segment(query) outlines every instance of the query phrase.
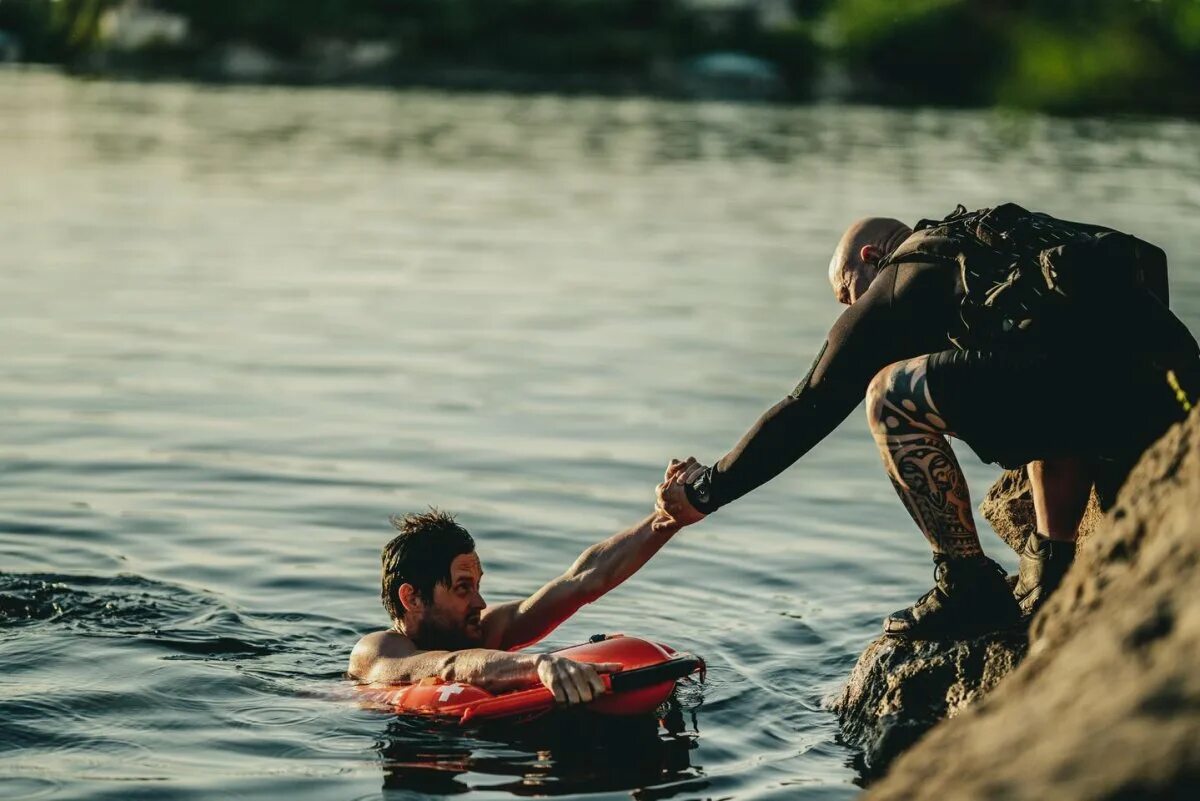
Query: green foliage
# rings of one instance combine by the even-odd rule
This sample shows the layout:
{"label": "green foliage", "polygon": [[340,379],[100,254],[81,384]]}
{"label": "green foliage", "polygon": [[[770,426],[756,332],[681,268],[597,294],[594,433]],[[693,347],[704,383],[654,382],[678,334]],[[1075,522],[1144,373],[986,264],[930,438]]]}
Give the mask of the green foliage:
{"label": "green foliage", "polygon": [[834,32],[833,51],[848,68],[889,98],[928,102],[998,102],[1008,105],[1072,112],[1138,110],[1200,111],[1196,76],[1200,67],[1200,0],[913,0],[901,4],[884,0],[833,0],[826,19]]}
{"label": "green foliage", "polygon": [[1040,0],[1013,33],[1013,67],[997,94],[1007,104],[1063,111],[1119,110],[1126,109],[1200,111],[1197,93],[1196,70],[1200,65],[1200,0],[1161,0],[1157,2],[1108,2],[1087,5],[1086,13],[1067,14],[1059,4]]}
{"label": "green foliage", "polygon": [[[1071,112],[1142,110],[1200,113],[1200,0],[789,0],[794,23],[764,29],[755,4],[714,8],[682,0],[143,0],[145,5],[187,17],[192,35],[182,58],[193,58],[228,42],[250,43],[280,57],[302,61],[324,40],[385,40],[397,45],[398,67],[513,71],[554,77],[581,74],[647,77],[661,66],[715,51],[737,51],[768,60],[779,70],[794,97],[805,93],[822,59],[837,59],[866,97],[888,101],[1003,105]],[[100,48],[100,20],[119,0],[0,0],[0,29],[17,33],[30,59],[72,62]]]}
{"label": "green foliage", "polygon": [[866,85],[876,87],[876,91],[897,100],[948,103],[986,103],[1004,65],[1002,34],[988,8],[970,0],[914,0],[902,4],[885,0],[841,0],[831,6],[829,21],[835,33],[834,51],[843,65]]}
{"label": "green foliage", "polygon": [[118,4],[118,0],[0,0],[0,29],[16,33],[24,46],[26,59],[41,62],[68,61],[90,52],[99,46],[101,18],[108,9]]}
{"label": "green foliage", "polygon": [[100,23],[105,11],[118,4],[117,0],[56,0],[52,6],[52,26],[67,53],[78,55],[95,49],[100,44]]}
{"label": "green foliage", "polygon": [[1170,0],[1164,3],[1165,26],[1174,36],[1179,47],[1186,52],[1190,53],[1194,58],[1200,54],[1200,3],[1196,0]]}
{"label": "green foliage", "polygon": [[1166,76],[1162,60],[1141,37],[1131,36],[1127,30],[1113,28],[1097,31],[1057,30],[1039,25],[1031,25],[1022,30],[1014,43],[1016,55],[1012,69],[998,90],[998,99],[1009,105],[1069,111],[1078,111],[1093,108],[1127,108],[1136,104],[1142,92],[1154,90],[1153,84]]}

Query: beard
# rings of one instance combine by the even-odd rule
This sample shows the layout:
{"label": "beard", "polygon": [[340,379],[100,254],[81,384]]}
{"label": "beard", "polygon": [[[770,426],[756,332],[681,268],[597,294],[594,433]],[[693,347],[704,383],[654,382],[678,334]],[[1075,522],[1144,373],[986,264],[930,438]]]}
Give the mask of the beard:
{"label": "beard", "polygon": [[461,621],[452,621],[433,616],[422,622],[417,636],[412,638],[415,645],[424,650],[437,650],[454,651],[480,647],[483,641],[483,635],[480,625],[480,615],[474,614]]}

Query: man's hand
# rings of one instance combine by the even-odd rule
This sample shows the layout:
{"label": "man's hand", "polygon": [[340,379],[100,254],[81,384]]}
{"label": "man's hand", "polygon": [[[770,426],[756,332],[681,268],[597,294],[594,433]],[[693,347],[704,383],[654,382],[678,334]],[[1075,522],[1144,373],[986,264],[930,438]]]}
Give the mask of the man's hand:
{"label": "man's hand", "polygon": [[584,663],[551,654],[541,654],[537,660],[537,676],[545,687],[552,691],[557,702],[561,704],[570,705],[589,702],[608,691],[599,674],[618,672],[623,666],[619,663]]}
{"label": "man's hand", "polygon": [[672,459],[666,470],[663,482],[656,487],[656,506],[657,518],[653,525],[655,530],[676,526],[681,528],[700,521],[706,516],[694,508],[687,498],[685,487],[709,469],[696,461],[693,456],[684,461]]}

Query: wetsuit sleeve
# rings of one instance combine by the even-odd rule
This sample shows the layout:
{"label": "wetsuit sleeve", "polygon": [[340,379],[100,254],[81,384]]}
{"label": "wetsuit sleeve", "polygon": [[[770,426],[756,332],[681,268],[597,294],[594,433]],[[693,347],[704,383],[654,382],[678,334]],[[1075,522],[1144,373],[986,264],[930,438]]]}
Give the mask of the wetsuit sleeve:
{"label": "wetsuit sleeve", "polygon": [[880,369],[904,356],[902,328],[893,323],[893,301],[897,269],[893,267],[881,273],[867,292],[838,318],[808,373],[793,392],[766,411],[733,448],[711,468],[698,485],[688,486],[688,498],[699,511],[710,512],[744,495],[778,475],[831,433],[863,399],[868,383]]}
{"label": "wetsuit sleeve", "polygon": [[1153,245],[1137,240],[1138,249],[1149,249],[1149,254],[1146,258],[1147,268],[1145,280],[1147,288],[1157,297],[1163,306],[1169,308],[1170,304],[1169,284],[1167,268],[1167,260],[1165,252]]}

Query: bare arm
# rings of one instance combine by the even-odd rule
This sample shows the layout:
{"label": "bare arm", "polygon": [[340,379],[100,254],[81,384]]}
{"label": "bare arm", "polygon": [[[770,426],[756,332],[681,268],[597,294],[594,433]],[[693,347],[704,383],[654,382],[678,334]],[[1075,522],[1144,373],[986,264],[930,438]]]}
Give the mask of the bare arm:
{"label": "bare arm", "polygon": [[[665,523],[654,514],[639,523],[590,547],[581,554],[567,571],[524,600],[490,607],[483,615],[483,626],[497,634],[501,649],[516,649],[539,641],[584,605],[596,600],[629,578],[663,547],[681,527],[673,521]],[[656,531],[654,524],[657,519],[660,525]]]}
{"label": "bare arm", "polygon": [[442,682],[472,684],[495,694],[525,688],[540,683],[551,690],[559,703],[585,703],[606,691],[599,674],[619,670],[621,665],[612,663],[585,664],[552,654],[525,654],[489,649],[470,649],[459,651],[421,651],[406,637],[393,630],[368,634],[359,641],[350,658],[349,675],[369,683],[405,684],[433,678]]}
{"label": "bare arm", "polygon": [[470,649],[458,651],[420,651],[406,636],[389,631],[367,635],[359,641],[351,655],[349,673],[356,678],[371,683],[414,683],[428,678],[472,684],[492,692],[501,692],[537,682],[537,656],[490,649]]}

